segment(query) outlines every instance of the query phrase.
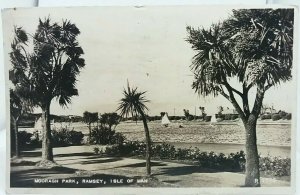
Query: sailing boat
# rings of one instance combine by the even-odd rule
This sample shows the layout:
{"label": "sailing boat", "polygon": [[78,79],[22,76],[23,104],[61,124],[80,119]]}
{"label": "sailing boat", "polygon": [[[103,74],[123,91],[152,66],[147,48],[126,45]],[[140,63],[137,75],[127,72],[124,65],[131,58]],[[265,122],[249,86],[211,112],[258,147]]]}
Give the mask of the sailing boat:
{"label": "sailing boat", "polygon": [[171,123],[168,118],[167,114],[166,112],[162,118],[162,122],[160,123],[166,127],[169,127],[167,126]]}

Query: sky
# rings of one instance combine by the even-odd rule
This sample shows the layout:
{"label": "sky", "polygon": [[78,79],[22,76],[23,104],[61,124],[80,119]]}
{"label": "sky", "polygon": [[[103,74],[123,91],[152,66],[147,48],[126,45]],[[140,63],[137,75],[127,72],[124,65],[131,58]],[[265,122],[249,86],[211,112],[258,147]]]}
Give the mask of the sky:
{"label": "sky", "polygon": [[[55,99],[51,103],[51,113],[61,115],[81,115],[85,111],[104,113],[105,112],[115,112],[119,101],[123,96],[122,91],[129,81],[130,85],[137,87],[142,91],[148,91],[144,96],[151,101],[147,105],[149,109],[148,115],[158,115],[162,111],[167,112],[171,115],[183,115],[183,109],[189,109],[191,114],[200,114],[199,106],[204,106],[207,113],[215,113],[218,106],[222,106],[232,108],[231,103],[221,96],[204,98],[195,93],[191,86],[193,78],[190,68],[192,58],[196,53],[191,49],[191,45],[185,41],[187,37],[186,26],[201,27],[207,28],[212,24],[226,19],[231,13],[232,8],[223,6],[216,7],[210,6],[188,6],[182,7],[176,6],[170,7],[111,7],[93,8],[89,7],[75,8],[30,8],[4,11],[3,21],[5,54],[7,66],[10,66],[8,54],[10,50],[9,46],[13,38],[13,26],[21,26],[29,33],[33,34],[37,27],[38,19],[50,16],[53,22],[60,22],[65,18],[76,24],[81,31],[78,40],[85,53],[83,57],[87,64],[78,77],[77,88],[80,95],[72,97],[72,103],[63,108],[59,106]],[[295,82],[292,81],[270,89],[265,96],[264,103],[275,108],[290,112],[296,106],[292,103],[296,101]],[[255,90],[251,90],[250,98],[254,98]],[[232,84],[236,86],[238,82],[231,80]],[[37,108],[34,112],[41,112]]]}

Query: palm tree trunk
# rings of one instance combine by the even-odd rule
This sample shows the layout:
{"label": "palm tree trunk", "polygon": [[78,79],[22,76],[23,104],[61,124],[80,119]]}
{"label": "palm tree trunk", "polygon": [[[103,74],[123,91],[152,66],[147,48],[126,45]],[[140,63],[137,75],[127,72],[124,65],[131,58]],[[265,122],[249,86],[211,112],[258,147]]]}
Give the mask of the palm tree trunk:
{"label": "palm tree trunk", "polygon": [[50,103],[51,102],[47,103],[43,106],[42,107],[42,113],[43,129],[42,136],[43,134],[42,149],[42,161],[53,161],[53,157],[52,140],[50,124]]}
{"label": "palm tree trunk", "polygon": [[147,121],[145,116],[142,112],[141,114],[143,123],[145,132],[146,142],[146,164],[147,176],[150,176],[151,174],[151,159],[150,161],[151,157],[151,140],[149,130],[147,123]]}
{"label": "palm tree trunk", "polygon": [[13,119],[13,124],[14,132],[15,136],[14,134],[15,140],[15,157],[18,158],[19,158],[20,154],[19,148],[18,133],[18,120],[14,118]]}
{"label": "palm tree trunk", "polygon": [[246,131],[246,171],[245,186],[248,187],[260,187],[260,180],[259,163],[259,159],[257,146],[256,127],[257,122],[257,118],[255,115],[251,114],[248,119],[246,123],[247,124],[244,124]]}

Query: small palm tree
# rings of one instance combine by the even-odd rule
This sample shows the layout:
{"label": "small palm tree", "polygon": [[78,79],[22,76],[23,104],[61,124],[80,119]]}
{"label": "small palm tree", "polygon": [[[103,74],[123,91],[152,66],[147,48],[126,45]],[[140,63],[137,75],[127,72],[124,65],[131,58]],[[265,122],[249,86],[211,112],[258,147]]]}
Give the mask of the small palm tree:
{"label": "small palm tree", "polygon": [[129,83],[127,83],[127,89],[124,89],[123,92],[124,97],[120,100],[119,106],[117,110],[122,112],[119,114],[123,117],[127,117],[130,113],[132,116],[141,116],[143,123],[145,132],[146,142],[146,163],[147,175],[149,176],[151,175],[151,171],[150,158],[151,158],[150,153],[151,141],[150,137],[149,130],[147,123],[145,111],[148,110],[147,106],[144,104],[150,101],[146,99],[144,95],[146,91],[142,92],[138,92],[137,88],[130,88]]}

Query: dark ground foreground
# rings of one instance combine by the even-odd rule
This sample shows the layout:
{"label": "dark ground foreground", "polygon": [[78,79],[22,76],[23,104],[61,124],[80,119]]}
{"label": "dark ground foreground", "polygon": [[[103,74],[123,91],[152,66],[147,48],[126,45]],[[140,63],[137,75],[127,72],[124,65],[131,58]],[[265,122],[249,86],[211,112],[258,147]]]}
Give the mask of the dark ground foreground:
{"label": "dark ground foreground", "polygon": [[[23,152],[22,160],[14,160],[11,164],[11,187],[66,187],[64,188],[73,187],[87,188],[94,187],[112,187],[116,186],[129,187],[135,187],[139,186],[144,187],[239,187],[243,186],[244,180],[244,173],[223,172],[212,170],[203,169],[198,166],[172,162],[152,161],[152,168],[153,178],[145,178],[145,162],[141,159],[137,159],[117,157],[103,157],[96,155],[92,152],[93,146],[72,146],[70,147],[54,148],[55,160],[58,166],[50,168],[44,168],[36,167],[35,163],[39,161],[41,156],[40,150],[29,151]],[[261,177],[261,183],[263,187],[268,187],[289,186],[291,182],[287,181]]]}

